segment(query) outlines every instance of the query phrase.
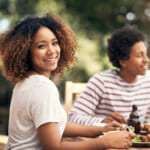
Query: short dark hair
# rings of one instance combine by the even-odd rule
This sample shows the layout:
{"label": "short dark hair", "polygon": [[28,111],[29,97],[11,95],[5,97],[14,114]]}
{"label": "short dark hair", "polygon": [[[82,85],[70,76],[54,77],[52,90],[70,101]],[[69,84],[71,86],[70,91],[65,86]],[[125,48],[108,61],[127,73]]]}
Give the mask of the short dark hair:
{"label": "short dark hair", "polygon": [[30,16],[18,22],[7,32],[5,34],[1,36],[0,41],[0,52],[2,56],[3,68],[3,73],[5,77],[9,80],[13,82],[16,82],[21,80],[25,78],[30,70],[32,70],[32,65],[30,59],[30,51],[33,38],[36,33],[39,29],[39,28],[43,26],[49,28],[56,36],[58,40],[61,50],[61,54],[60,59],[58,63],[58,67],[52,73],[52,75],[58,74],[62,74],[65,68],[70,69],[71,64],[73,64],[75,60],[75,51],[77,47],[76,37],[74,33],[70,27],[60,18],[58,16],[54,16],[34,17]]}
{"label": "short dark hair", "polygon": [[118,67],[116,68],[121,68],[121,66],[119,62],[119,60],[125,60],[129,59],[130,51],[131,51],[131,47],[136,43],[140,41],[146,42],[145,41],[145,34],[133,27],[127,27],[119,29],[112,33],[112,35],[108,40],[108,45],[107,50],[109,59],[113,66]]}

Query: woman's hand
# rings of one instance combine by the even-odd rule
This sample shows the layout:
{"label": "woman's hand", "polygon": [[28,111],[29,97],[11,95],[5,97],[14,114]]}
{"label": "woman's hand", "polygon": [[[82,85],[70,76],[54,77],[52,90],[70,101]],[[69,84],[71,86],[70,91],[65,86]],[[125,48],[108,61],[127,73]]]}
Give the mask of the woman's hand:
{"label": "woman's hand", "polygon": [[105,123],[109,123],[113,121],[114,120],[121,123],[125,123],[126,125],[127,121],[124,117],[125,116],[123,116],[119,113],[118,112],[114,112],[112,113],[108,116],[101,122]]}
{"label": "woman's hand", "polygon": [[112,133],[111,133],[100,138],[103,138],[101,139],[103,143],[105,148],[127,148],[131,146],[132,146],[132,139],[136,136],[134,135],[136,134],[125,131],[120,131]]}
{"label": "woman's hand", "polygon": [[123,124],[120,124],[120,123],[116,121],[112,121],[112,122],[104,126],[104,132],[118,130],[123,130],[125,128],[121,125]]}

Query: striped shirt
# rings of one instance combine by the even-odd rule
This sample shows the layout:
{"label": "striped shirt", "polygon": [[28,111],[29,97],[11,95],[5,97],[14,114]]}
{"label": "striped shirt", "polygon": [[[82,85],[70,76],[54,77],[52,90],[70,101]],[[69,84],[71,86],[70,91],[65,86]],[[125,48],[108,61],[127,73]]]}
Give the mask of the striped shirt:
{"label": "striped shirt", "polygon": [[118,71],[116,70],[108,70],[106,71],[97,73],[91,78],[90,79],[85,89],[78,99],[74,104],[69,114],[68,115],[68,121],[80,124],[87,125],[93,125],[91,124],[100,122],[110,114],[115,111],[119,112],[122,116],[123,115],[127,120],[132,109],[132,105],[135,104],[138,106],[138,111],[140,118],[141,122],[144,123],[150,122],[150,71],[147,71],[146,75],[142,76],[143,75],[139,75],[136,82],[132,83],[128,83],[123,80],[120,76]]}

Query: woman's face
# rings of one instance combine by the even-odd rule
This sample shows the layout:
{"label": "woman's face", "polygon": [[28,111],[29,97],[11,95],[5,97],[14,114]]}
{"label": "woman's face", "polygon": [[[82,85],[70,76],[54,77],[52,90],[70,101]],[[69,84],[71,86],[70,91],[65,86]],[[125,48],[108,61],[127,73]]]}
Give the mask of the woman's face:
{"label": "woman's face", "polygon": [[120,69],[124,69],[124,73],[125,71],[129,77],[132,76],[136,77],[138,75],[143,75],[147,72],[146,71],[148,68],[149,59],[147,55],[147,49],[144,42],[142,41],[140,41],[136,43],[131,47],[131,53],[130,51],[129,59],[127,60],[122,60],[122,66],[121,64],[122,68]]}
{"label": "woman's face", "polygon": [[57,68],[58,62],[60,58],[60,47],[57,39],[55,35],[49,28],[45,27],[41,27],[34,36],[33,41],[31,48],[31,59],[33,70],[38,73],[47,76],[45,77],[49,77],[51,72],[52,71],[53,71]]}

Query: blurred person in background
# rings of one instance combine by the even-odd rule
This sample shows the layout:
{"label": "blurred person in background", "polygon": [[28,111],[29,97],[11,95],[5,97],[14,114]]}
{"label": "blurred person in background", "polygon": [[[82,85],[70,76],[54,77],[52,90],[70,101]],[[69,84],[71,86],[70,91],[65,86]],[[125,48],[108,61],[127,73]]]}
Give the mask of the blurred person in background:
{"label": "blurred person in background", "polygon": [[148,71],[148,67],[149,59],[147,55],[147,51],[145,35],[140,31],[132,27],[125,27],[127,28],[122,28],[115,31],[108,40],[108,45],[107,50],[109,59],[112,64],[116,69],[107,70],[105,71],[96,73],[93,77],[90,78],[85,89],[78,99],[75,102],[68,116],[68,121],[76,123],[86,125],[91,125],[94,123],[98,123],[102,122],[107,123],[111,122],[115,120],[121,123],[127,123],[127,120],[132,109],[132,105],[136,104],[138,108],[138,112],[142,123],[146,123],[150,121],[150,72]]}
{"label": "blurred person in background", "polygon": [[69,69],[74,62],[74,55],[77,47],[76,38],[71,28],[67,25],[58,17],[47,16],[45,17],[29,17],[20,21],[1,37],[0,42],[0,51],[2,59],[4,76],[9,80],[16,83],[13,91],[10,108],[9,125],[9,135],[8,142],[4,150],[14,149],[17,150],[45,150],[49,149],[58,150],[81,150],[93,150],[111,148],[127,148],[132,145],[131,139],[135,136],[133,133],[122,131],[99,138],[94,138],[88,141],[76,142],[62,141],[62,136],[81,136],[92,137],[99,136],[103,132],[111,130],[122,129],[121,123],[113,122],[104,127],[84,126],[71,123],[67,123],[67,115],[60,103],[58,91],[56,86],[50,78],[51,77],[57,75],[62,75],[65,68]]}

